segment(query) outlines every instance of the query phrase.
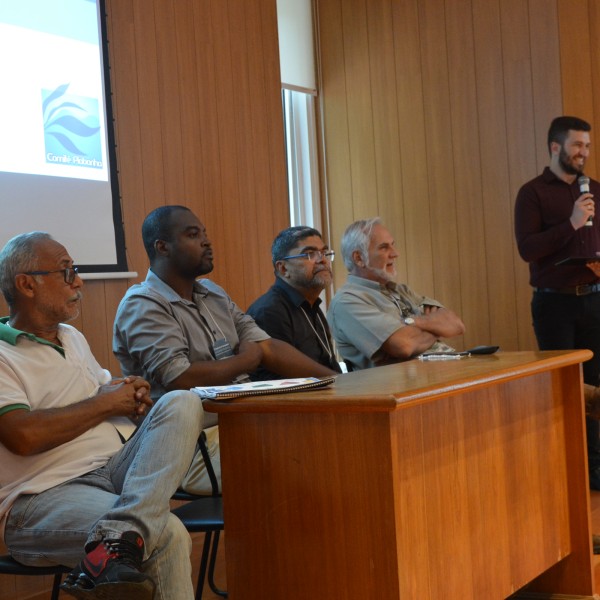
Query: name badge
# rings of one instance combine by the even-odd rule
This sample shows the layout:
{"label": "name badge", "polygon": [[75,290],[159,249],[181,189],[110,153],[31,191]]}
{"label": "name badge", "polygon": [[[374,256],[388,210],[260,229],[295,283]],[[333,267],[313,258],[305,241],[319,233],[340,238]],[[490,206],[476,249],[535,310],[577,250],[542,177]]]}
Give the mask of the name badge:
{"label": "name badge", "polygon": [[230,357],[234,355],[231,347],[228,341],[224,338],[220,338],[215,340],[212,345],[212,351],[215,358],[217,360]]}

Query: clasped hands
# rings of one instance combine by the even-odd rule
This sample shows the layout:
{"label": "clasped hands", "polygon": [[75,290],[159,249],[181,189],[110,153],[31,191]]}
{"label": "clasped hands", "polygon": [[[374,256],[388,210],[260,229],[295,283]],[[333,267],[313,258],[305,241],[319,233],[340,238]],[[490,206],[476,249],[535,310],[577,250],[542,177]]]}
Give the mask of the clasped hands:
{"label": "clasped hands", "polygon": [[150,384],[142,378],[137,376],[129,376],[124,378],[112,380],[109,384],[102,385],[99,389],[97,395],[105,396],[107,401],[113,402],[113,408],[116,414],[136,418],[145,415],[148,410],[152,407],[153,402],[150,396]]}

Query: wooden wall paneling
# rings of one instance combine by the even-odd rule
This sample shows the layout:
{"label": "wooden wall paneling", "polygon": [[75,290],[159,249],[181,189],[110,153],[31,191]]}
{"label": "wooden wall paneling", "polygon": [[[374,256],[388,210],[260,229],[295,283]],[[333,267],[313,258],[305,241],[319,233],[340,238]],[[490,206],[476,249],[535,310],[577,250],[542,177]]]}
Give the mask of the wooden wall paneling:
{"label": "wooden wall paneling", "polygon": [[[578,2],[570,2],[566,0],[557,0],[559,27],[563,106],[564,114],[569,114],[581,117],[594,125],[594,93],[592,73],[592,64],[589,15],[590,11],[588,0],[582,0]],[[597,32],[593,32],[591,36],[597,36]],[[594,154],[598,153],[594,148]]]}
{"label": "wooden wall paneling", "polygon": [[590,158],[586,166],[586,172],[591,176],[597,179],[600,172],[600,151],[598,151],[598,143],[600,139],[598,132],[600,128],[597,118],[600,114],[600,61],[596,59],[600,54],[600,42],[599,38],[600,26],[600,7],[597,2],[589,2],[589,31],[590,49],[588,55],[591,61],[592,96],[593,102],[593,112],[591,118],[591,122],[593,130],[592,136],[592,140],[595,140],[594,149]]}
{"label": "wooden wall paneling", "polygon": [[[244,308],[271,282],[272,270],[268,260],[268,251],[275,233],[289,223],[285,196],[277,211],[277,225],[263,218],[262,209],[267,198],[269,206],[277,205],[285,190],[286,181],[278,61],[277,31],[274,0],[250,3],[235,1],[210,3],[212,61],[207,70],[213,78],[214,92],[203,99],[215,110],[217,128],[211,132],[207,152],[217,151],[217,163],[211,163],[212,174],[218,174],[218,199],[208,198],[218,228],[217,235],[211,234],[216,252],[215,280],[224,285],[234,300]],[[261,248],[264,254],[266,261],[260,258]],[[279,190],[278,196],[273,196],[273,190]]]}
{"label": "wooden wall paneling", "polygon": [[450,104],[445,4],[443,0],[428,0],[418,3],[422,62],[423,89],[425,102],[424,107],[427,149],[426,155],[429,183],[430,222],[433,256],[434,289],[433,296],[461,314],[462,310],[458,245],[457,213],[455,179],[455,168],[453,158],[451,115],[452,108]]}
{"label": "wooden wall paneling", "polygon": [[205,216],[200,208],[204,205],[202,170],[203,166],[202,145],[203,131],[198,93],[200,70],[197,64],[196,50],[201,41],[196,36],[198,32],[199,38],[201,32],[196,30],[194,16],[194,0],[182,0],[173,3],[174,15],[174,27],[177,34],[175,39],[176,59],[180,67],[176,84],[178,97],[180,116],[180,131],[182,151],[179,157],[181,173],[181,189],[178,197],[169,197],[168,202],[191,205],[201,221]]}
{"label": "wooden wall paneling", "polygon": [[[247,58],[250,82],[255,82],[249,98],[253,113],[250,130],[254,161],[254,167],[252,171],[256,217],[254,223],[247,222],[245,229],[246,245],[253,251],[245,257],[244,262],[248,275],[247,282],[247,304],[266,291],[273,282],[273,269],[270,257],[271,243],[276,234],[290,223],[287,189],[281,174],[286,172],[282,100],[281,102],[279,64],[266,59],[270,56],[279,56],[278,38],[267,33],[277,29],[276,2],[272,0],[263,0],[258,4],[245,3],[248,46]],[[269,148],[279,149],[278,153],[273,156]],[[277,186],[273,186],[274,181],[280,182]]]}
{"label": "wooden wall paneling", "polygon": [[222,165],[221,156],[221,147],[226,141],[221,139],[217,81],[220,75],[220,68],[217,64],[216,55],[219,51],[215,39],[217,33],[213,26],[213,12],[220,8],[210,0],[192,1],[196,70],[196,89],[191,91],[192,99],[197,102],[198,120],[197,132],[200,151],[190,170],[190,177],[200,178],[201,186],[197,198],[190,198],[197,215],[205,225],[215,253],[215,273],[210,276],[221,285],[228,289],[226,246],[224,239],[228,221],[225,217],[223,203],[224,190],[222,184],[227,169],[231,169],[231,162]]}
{"label": "wooden wall paneling", "polygon": [[[253,87],[247,98],[251,109],[248,128],[250,152],[245,152],[252,155],[251,170],[249,174],[250,184],[253,191],[251,204],[253,213],[246,222],[243,233],[246,247],[244,262],[246,269],[246,297],[252,301],[267,290],[273,278],[269,257],[270,244],[265,244],[266,240],[272,241],[274,234],[274,224],[271,218],[270,206],[282,201],[286,204],[285,199],[276,197],[270,198],[266,195],[269,188],[269,179],[268,169],[259,169],[258,165],[268,165],[267,122],[270,118],[277,119],[277,113],[270,115],[266,112],[265,97],[269,89],[267,81],[275,84],[271,89],[280,90],[280,77],[274,79],[265,72],[264,54],[269,48],[271,43],[275,42],[273,49],[278,53],[277,37],[265,36],[262,29],[263,7],[268,4],[276,14],[276,1],[264,0],[258,3],[244,3],[246,34],[246,54],[248,78]],[[242,188],[241,195],[242,202],[246,203],[246,192]],[[283,132],[282,108],[280,109],[280,124]]]}
{"label": "wooden wall paneling", "polygon": [[144,202],[144,180],[142,176],[142,157],[139,148],[141,144],[140,113],[138,102],[138,80],[134,69],[137,53],[134,28],[134,9],[132,0],[117,1],[107,0],[107,19],[110,61],[111,87],[113,91],[113,110],[115,121],[116,150],[119,173],[119,184],[121,199],[121,207],[125,233],[126,254],[129,270],[140,271],[147,261],[140,234],[141,223],[146,214]]}
{"label": "wooden wall paneling", "polygon": [[458,243],[458,271],[452,274],[460,286],[460,305],[452,306],[464,316],[466,328],[464,339],[465,347],[470,347],[490,340],[488,285],[488,259],[484,242],[485,234],[482,198],[484,193],[483,188],[479,147],[480,139],[478,120],[476,74],[475,69],[472,0],[457,0],[446,4],[446,19],[450,112],[450,120],[452,131],[452,162],[455,172],[455,185],[457,220],[456,228]]}
{"label": "wooden wall paneling", "polygon": [[[154,13],[155,6],[159,0],[148,2],[136,2],[134,6],[134,30],[136,49],[136,61],[134,66],[137,77],[137,95],[140,123],[140,145],[138,150],[141,154],[142,162],[142,171],[136,175],[143,178],[144,192],[144,218],[152,209],[165,204],[165,174],[163,168],[165,158],[164,135],[160,126],[162,119],[159,97],[161,84],[158,71],[157,24]],[[162,23],[158,22],[158,28],[162,27]],[[138,233],[141,223],[137,223]]]}
{"label": "wooden wall paneling", "polygon": [[115,318],[108,318],[104,290],[109,283],[102,280],[91,280],[86,282],[83,291],[84,295],[81,304],[81,327],[96,359],[102,367],[108,368],[109,362],[109,355],[112,355],[112,326]]}
{"label": "wooden wall paneling", "polygon": [[[489,343],[497,344],[506,350],[516,350],[518,346],[516,339],[516,318],[515,275],[513,249],[513,199],[509,193],[508,140],[506,126],[505,93],[503,76],[502,45],[499,1],[473,0],[472,6],[473,14],[474,52],[476,76],[477,114],[482,192],[480,201],[484,220],[482,245],[481,249],[485,251],[489,313]],[[523,286],[527,285],[526,266],[523,270]]]}
{"label": "wooden wall paneling", "polygon": [[184,62],[178,53],[177,41],[179,33],[175,18],[174,7],[175,2],[162,0],[154,4],[154,17],[157,24],[156,31],[156,64],[158,83],[157,98],[160,114],[159,130],[161,134],[163,151],[161,164],[164,181],[164,204],[180,204],[185,197],[184,177],[182,177],[183,163],[182,128],[187,125],[182,119],[180,99],[185,92],[183,73],[194,69],[194,65]]}
{"label": "wooden wall paneling", "polygon": [[[107,363],[100,363],[103,367],[108,369],[116,377],[122,375],[121,368],[118,361],[112,351],[112,335],[114,320],[118,306],[125,293],[132,282],[125,280],[114,280],[106,282],[104,290],[107,317],[106,324],[108,349],[107,347]],[[145,277],[145,273],[142,275]]]}
{"label": "wooden wall paneling", "polygon": [[[366,13],[361,1],[341,3],[337,0],[317,1],[322,87],[323,123],[329,210],[334,243],[349,220],[348,194],[352,194],[352,219],[373,205],[381,214],[387,198],[383,190],[390,181],[401,184],[403,213],[388,224],[405,248],[406,272],[399,261],[399,275],[417,290],[433,295],[460,313],[467,325],[464,345],[487,340],[509,349],[536,347],[531,325],[527,264],[518,257],[513,230],[514,199],[520,186],[538,173],[548,116],[560,107],[555,5],[533,0],[529,3],[476,0],[449,3],[438,0],[391,3],[393,26],[391,33],[384,16],[390,4],[383,0],[367,3]],[[396,96],[400,168],[395,180],[384,181],[396,152],[392,121],[384,136],[378,130],[389,105],[382,93]],[[389,71],[390,34],[395,57],[396,89],[382,79]],[[375,189],[376,202],[365,202],[365,190]],[[357,166],[357,140],[363,141],[361,160]],[[335,287],[345,279],[336,274]]]}
{"label": "wooden wall paneling", "polygon": [[[205,1],[185,0],[174,3],[175,17],[177,56],[180,65],[178,81],[182,128],[181,134],[184,151],[181,160],[181,174],[184,190],[182,199],[170,199],[171,202],[184,204],[195,214],[206,227],[208,235],[215,247],[216,264],[225,259],[225,252],[219,246],[224,226],[219,188],[220,172],[218,161],[218,123],[214,90],[214,47],[212,36],[210,4]],[[215,281],[223,285],[226,269],[222,269],[221,276],[214,276]]]}
{"label": "wooden wall paneling", "polygon": [[[509,141],[508,154],[509,178],[509,196],[513,205],[519,188],[537,174],[535,144],[534,115],[528,9],[527,5],[517,0],[508,0],[500,4],[505,93],[507,137]],[[519,348],[531,348],[532,342],[530,308],[531,292],[529,287],[516,287],[517,303],[516,307],[518,343]],[[525,274],[524,264],[517,251],[515,243],[511,249],[515,266],[515,277],[518,281]]]}
{"label": "wooden wall paneling", "polygon": [[253,150],[252,127],[253,117],[260,118],[253,110],[253,88],[256,83],[250,80],[248,55],[252,52],[259,52],[261,48],[249,48],[248,30],[257,25],[255,21],[247,23],[254,15],[243,0],[230,0],[231,4],[236,6],[239,18],[230,18],[230,34],[232,63],[233,101],[235,132],[235,147],[238,176],[235,197],[235,210],[238,215],[244,214],[243,222],[235,223],[239,228],[239,257],[240,265],[246,267],[241,270],[239,283],[243,285],[243,293],[239,296],[244,299],[246,292],[254,298],[259,295],[250,291],[250,281],[254,274],[258,261],[258,250],[256,240],[252,239],[257,230],[257,199],[254,184],[255,154]]}
{"label": "wooden wall paneling", "polygon": [[[222,217],[225,222],[221,233],[222,239],[218,240],[215,274],[226,281],[226,288],[231,296],[239,302],[243,299],[244,289],[244,279],[240,259],[245,249],[242,243],[243,216],[240,204],[240,170],[245,167],[238,162],[240,158],[237,136],[243,134],[239,130],[239,106],[248,100],[239,96],[239,88],[243,82],[239,80],[241,66],[234,63],[239,57],[235,52],[235,43],[232,37],[230,20],[242,18],[240,12],[229,14],[228,4],[217,0],[211,0],[215,71],[215,83],[217,103],[217,115],[219,131],[219,158],[221,165],[221,177],[220,181]],[[236,2],[235,6],[239,9],[240,5]],[[226,267],[226,277],[223,272]]]}
{"label": "wooden wall paneling", "polygon": [[434,261],[432,242],[431,217],[429,200],[429,182],[426,156],[427,150],[424,116],[425,99],[423,93],[419,18],[417,1],[407,2],[394,2],[392,7],[393,31],[393,47],[389,51],[394,53],[396,70],[395,79],[396,108],[398,113],[400,156],[399,170],[401,171],[404,227],[404,231],[395,231],[396,236],[403,235],[403,245],[406,253],[407,279],[417,292],[433,294],[434,285],[432,265]]}
{"label": "wooden wall paneling", "polygon": [[[270,154],[269,146],[279,147],[279,159],[273,174],[279,177],[285,171],[283,133],[283,120],[280,91],[279,67],[265,60],[266,55],[278,55],[277,37],[269,28],[269,24],[276,26],[276,2],[272,0],[263,0],[253,3],[239,2],[240,19],[234,21],[232,28],[232,39],[236,44],[234,65],[239,67],[234,77],[239,88],[237,95],[242,100],[237,107],[237,131],[239,175],[239,201],[245,217],[242,227],[242,249],[241,262],[244,267],[245,298],[248,304],[265,291],[272,282],[273,274],[269,250],[274,235],[289,223],[287,195],[284,186],[280,186],[277,195],[271,196]],[[268,96],[273,98],[269,106],[265,100]],[[271,16],[262,24],[266,14]],[[269,140],[269,132],[276,135]],[[275,126],[269,130],[269,121]]]}
{"label": "wooden wall paneling", "polygon": [[391,3],[368,2],[366,6],[366,18],[368,41],[368,50],[374,150],[378,213],[393,233],[399,256],[396,263],[399,279],[403,281],[407,279],[406,225],[404,217],[404,199],[402,193],[402,175],[397,104],[396,97],[396,57],[394,53],[394,36]]}
{"label": "wooden wall paneling", "polygon": [[537,159],[537,173],[541,173],[544,167],[549,164],[549,154],[547,144],[547,133],[551,120],[562,113],[561,74],[558,14],[556,2],[547,2],[547,0],[528,0],[531,45],[532,77],[532,85],[534,105],[535,148]]}
{"label": "wooden wall paneling", "polygon": [[[547,146],[547,133],[551,120],[562,113],[562,96],[560,92],[560,62],[558,32],[558,21],[556,3],[542,0],[529,0],[529,46],[531,61],[531,80],[532,86],[534,146],[528,151],[525,146],[514,145],[514,154],[516,159],[535,152],[535,171],[531,172],[521,181],[521,185],[541,172],[545,166],[549,164],[549,156]],[[511,229],[515,264],[516,286],[518,311],[522,315],[519,319],[519,332],[520,348],[536,348],[537,344],[531,323],[530,312],[530,304],[532,292],[529,282],[529,267],[519,256],[514,239],[514,225]],[[515,193],[511,193],[512,206],[514,207]],[[517,189],[521,186],[515,181]],[[527,162],[529,166],[529,156]]]}
{"label": "wooden wall paneling", "polygon": [[[341,0],[316,0],[319,48],[318,48],[321,85],[320,108],[320,118],[323,128],[323,140],[322,169],[327,178],[327,186],[323,195],[327,200],[330,213],[330,241],[334,249],[339,253],[340,249],[339,244],[344,230],[354,219],[352,204],[352,183],[350,177],[351,163],[348,124],[347,87],[345,75]],[[346,279],[347,273],[342,261],[336,261],[333,268],[336,287],[340,287]]]}
{"label": "wooden wall paneling", "polygon": [[558,0],[562,86],[564,113],[579,116],[592,124],[592,152],[585,171],[597,179],[600,172],[600,152],[598,148],[600,137],[598,133],[600,126],[595,118],[600,112],[600,61],[592,59],[598,56],[598,31],[600,31],[600,17],[597,3],[586,0],[574,3],[563,0]]}
{"label": "wooden wall paneling", "polygon": [[[277,17],[276,2],[269,0],[261,3],[262,14],[261,23],[261,32],[263,48],[263,59],[265,70],[265,87],[263,101],[264,110],[271,117],[266,119],[266,133],[268,142],[268,150],[266,157],[268,168],[270,188],[264,192],[269,194],[272,200],[267,207],[265,203],[265,197],[261,198],[261,210],[270,210],[273,224],[273,236],[281,230],[290,226],[285,139],[283,121],[278,35],[267,35],[268,32],[277,32]],[[270,262],[270,242],[267,247],[267,254],[269,262],[268,284],[272,281],[273,275],[272,266]],[[278,94],[268,92],[277,85]]]}
{"label": "wooden wall paneling", "polygon": [[[248,204],[247,208],[252,207],[252,213],[246,221],[243,231],[244,241],[246,248],[243,258],[246,275],[246,297],[249,301],[244,308],[268,289],[274,278],[270,259],[270,243],[264,243],[274,237],[276,226],[273,220],[273,207],[282,202],[287,207],[287,197],[270,197],[270,180],[268,169],[259,169],[258,165],[269,165],[268,138],[268,121],[272,118],[276,121],[276,113],[270,116],[266,109],[266,98],[269,88],[268,83],[275,83],[275,90],[280,88],[279,77],[273,81],[272,74],[266,72],[264,57],[274,39],[263,35],[262,22],[266,1],[255,4],[244,2],[247,52],[247,74],[249,81],[254,83],[252,91],[247,95],[251,111],[248,128],[249,146],[254,151],[247,153],[252,155],[251,170],[248,174],[253,192],[252,197],[247,199],[246,189],[241,190],[241,201]],[[276,3],[267,2],[273,6],[276,14]],[[281,131],[283,131],[283,118],[281,117]]]}
{"label": "wooden wall paneling", "polygon": [[378,215],[380,210],[379,193],[377,187],[372,98],[370,64],[370,52],[367,28],[367,0],[346,0],[341,3],[346,84],[348,94],[347,98],[349,143],[351,166],[349,173],[352,183],[352,216],[346,211],[346,226],[355,219],[368,218]]}

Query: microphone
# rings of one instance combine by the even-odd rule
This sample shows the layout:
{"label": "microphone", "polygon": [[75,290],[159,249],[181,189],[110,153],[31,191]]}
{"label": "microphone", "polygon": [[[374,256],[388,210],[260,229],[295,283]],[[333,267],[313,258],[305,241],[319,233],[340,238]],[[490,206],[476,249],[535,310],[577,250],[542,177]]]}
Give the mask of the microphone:
{"label": "microphone", "polygon": [[[589,184],[590,182],[590,178],[582,174],[578,179],[579,188],[580,194],[586,193],[590,193],[590,188]],[[584,226],[593,226],[593,221],[591,215],[586,222]]]}

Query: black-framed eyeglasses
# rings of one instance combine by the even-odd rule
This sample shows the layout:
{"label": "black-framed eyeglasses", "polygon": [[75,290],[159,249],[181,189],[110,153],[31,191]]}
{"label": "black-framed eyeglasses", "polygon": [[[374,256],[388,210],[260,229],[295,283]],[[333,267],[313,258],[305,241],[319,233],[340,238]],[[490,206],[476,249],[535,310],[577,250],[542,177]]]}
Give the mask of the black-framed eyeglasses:
{"label": "black-framed eyeglasses", "polygon": [[333,262],[335,255],[335,251],[331,250],[324,251],[314,250],[310,250],[299,254],[286,256],[281,258],[280,260],[284,260],[296,258],[305,258],[313,262],[321,261],[324,257],[327,261]]}
{"label": "black-framed eyeglasses", "polygon": [[48,275],[54,273],[63,273],[64,280],[66,284],[71,285],[75,278],[78,273],[78,267],[67,267],[67,268],[55,270],[43,270],[33,271],[22,273],[28,275]]}

